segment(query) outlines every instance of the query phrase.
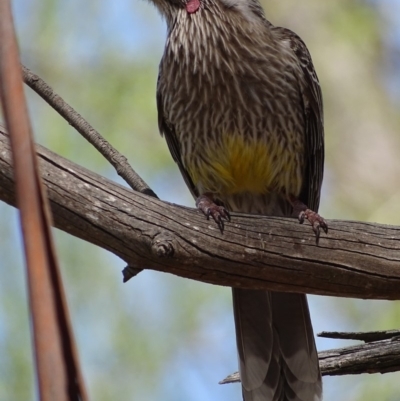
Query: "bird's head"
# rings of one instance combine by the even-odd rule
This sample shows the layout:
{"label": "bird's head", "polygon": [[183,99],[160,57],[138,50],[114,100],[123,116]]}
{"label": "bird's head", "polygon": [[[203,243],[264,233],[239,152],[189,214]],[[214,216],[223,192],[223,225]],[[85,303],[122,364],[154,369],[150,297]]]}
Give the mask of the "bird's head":
{"label": "bird's head", "polygon": [[168,26],[171,27],[175,23],[177,18],[182,17],[190,19],[200,19],[207,18],[207,14],[219,15],[224,20],[229,20],[230,17],[239,18],[244,18],[249,22],[264,20],[264,12],[258,0],[151,0],[166,19]]}

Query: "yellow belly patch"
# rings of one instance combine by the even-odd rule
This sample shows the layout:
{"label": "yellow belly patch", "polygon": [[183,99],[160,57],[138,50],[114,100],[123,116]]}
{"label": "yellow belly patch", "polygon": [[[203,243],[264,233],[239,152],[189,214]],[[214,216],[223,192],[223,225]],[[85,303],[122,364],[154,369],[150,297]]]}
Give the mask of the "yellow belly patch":
{"label": "yellow belly patch", "polygon": [[187,163],[188,170],[195,185],[203,190],[227,195],[244,192],[257,193],[265,193],[273,191],[295,194],[300,193],[301,183],[301,165],[299,149],[288,149],[284,147],[277,141],[266,142],[262,141],[246,141],[239,135],[225,136],[222,144],[215,147],[211,146],[203,149],[204,154],[201,159],[193,157]]}

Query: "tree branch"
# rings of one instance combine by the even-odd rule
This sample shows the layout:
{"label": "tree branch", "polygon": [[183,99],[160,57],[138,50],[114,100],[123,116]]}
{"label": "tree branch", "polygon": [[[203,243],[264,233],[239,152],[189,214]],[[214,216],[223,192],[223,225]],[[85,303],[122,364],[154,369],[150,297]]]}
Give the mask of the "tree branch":
{"label": "tree branch", "polygon": [[366,342],[366,343],[371,342],[379,341],[387,339],[392,339],[396,337],[400,337],[400,330],[388,330],[386,331],[382,331],[360,332],[322,332],[317,334],[319,337],[336,339],[359,340]]}
{"label": "tree branch", "polygon": [[[388,373],[400,370],[400,334],[398,331],[396,336],[392,336],[391,338],[359,345],[331,350],[323,351],[318,353],[321,372],[322,376],[331,376],[370,373]],[[240,382],[239,372],[235,372],[224,379],[219,383],[222,384]],[[369,333],[356,333],[360,335],[368,338],[377,334],[379,332],[373,332]],[[380,332],[384,337],[386,332]]]}
{"label": "tree branch", "polygon": [[[315,245],[314,233],[308,225],[299,225],[295,219],[233,214],[231,223],[227,223],[223,235],[212,221],[208,221],[196,210],[170,204],[125,188],[38,146],[41,171],[51,203],[55,226],[73,235],[108,250],[123,259],[133,269],[147,268],[218,285],[279,291],[300,292],[324,295],[378,299],[400,299],[400,227],[345,221],[331,221],[329,235],[321,238],[319,246]],[[6,133],[0,128],[0,199],[15,206],[14,187],[10,153]]]}
{"label": "tree branch", "polygon": [[369,373],[388,373],[400,370],[400,337],[392,337],[394,338],[339,349],[324,351],[319,353],[321,371],[323,375],[343,375]]}
{"label": "tree branch", "polygon": [[145,194],[156,197],[156,195],[136,172],[132,169],[125,156],[120,153],[74,109],[57,94],[52,89],[48,84],[37,75],[33,73],[26,66],[21,65],[24,82],[41,97],[55,110],[89,142],[96,148],[115,169],[118,174],[131,186],[131,188]]}

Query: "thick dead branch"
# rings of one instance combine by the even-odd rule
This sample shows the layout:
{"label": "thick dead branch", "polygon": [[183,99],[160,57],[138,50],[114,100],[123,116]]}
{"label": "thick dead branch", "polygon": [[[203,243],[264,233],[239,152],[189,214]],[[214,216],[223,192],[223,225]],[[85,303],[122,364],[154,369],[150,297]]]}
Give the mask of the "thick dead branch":
{"label": "thick dead branch", "polygon": [[394,338],[364,344],[355,346],[325,351],[319,353],[321,371],[323,375],[343,375],[369,373],[386,373],[400,370],[400,337],[392,337]]}
{"label": "thick dead branch", "polygon": [[[383,338],[387,334],[393,337],[382,340],[354,346],[319,352],[319,358],[321,373],[324,376],[329,375],[331,376],[370,373],[388,373],[400,370],[400,332],[395,330],[384,332],[350,333],[339,333],[344,335],[347,334],[351,335],[356,334],[360,337],[369,339],[375,336]],[[235,372],[221,381],[220,384],[240,382],[239,372]],[[397,332],[396,336],[393,335]]]}
{"label": "thick dead branch", "polygon": [[[321,238],[319,246],[315,245],[314,233],[308,225],[299,225],[295,219],[233,214],[231,223],[227,223],[222,235],[214,223],[207,220],[196,210],[169,204],[148,196],[131,191],[81,167],[39,146],[41,171],[50,199],[56,227],[110,251],[119,256],[133,269],[144,268],[167,272],[205,282],[220,285],[360,298],[389,299],[400,299],[400,227],[344,221],[329,221],[329,235]],[[14,206],[15,200],[8,140],[3,131],[0,135],[0,199]]]}

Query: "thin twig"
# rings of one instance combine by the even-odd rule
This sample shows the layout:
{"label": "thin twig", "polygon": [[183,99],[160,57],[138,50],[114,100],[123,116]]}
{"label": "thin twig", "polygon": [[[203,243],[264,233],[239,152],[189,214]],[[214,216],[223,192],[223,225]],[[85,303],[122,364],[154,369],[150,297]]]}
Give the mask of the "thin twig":
{"label": "thin twig", "polygon": [[150,188],[132,168],[129,164],[125,156],[120,153],[105,139],[76,111],[59,96],[53,90],[46,82],[37,75],[33,73],[26,67],[22,65],[23,79],[26,84],[39,95],[53,108],[91,144],[107,159],[116,170],[119,175],[124,179],[131,188],[137,191],[150,196],[157,197],[155,193]]}
{"label": "thin twig", "polygon": [[317,334],[318,337],[337,339],[354,340],[358,340],[366,342],[366,343],[371,342],[394,338],[395,337],[400,337],[400,330],[388,330],[386,331],[382,331],[360,332],[327,332],[325,331]]}

